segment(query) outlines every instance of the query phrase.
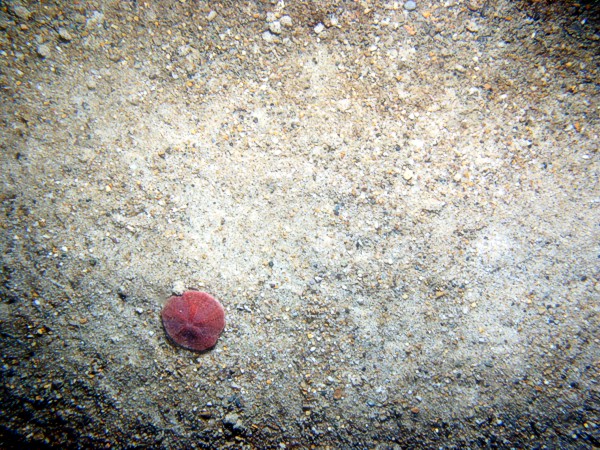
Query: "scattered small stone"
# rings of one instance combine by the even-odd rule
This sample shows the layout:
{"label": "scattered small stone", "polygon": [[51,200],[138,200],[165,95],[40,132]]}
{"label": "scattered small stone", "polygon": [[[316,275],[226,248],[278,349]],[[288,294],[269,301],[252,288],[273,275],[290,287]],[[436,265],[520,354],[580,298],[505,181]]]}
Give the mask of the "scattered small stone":
{"label": "scattered small stone", "polygon": [[181,280],[177,280],[173,282],[172,293],[179,296],[182,295],[185,290],[185,283]]}
{"label": "scattered small stone", "polygon": [[282,26],[289,28],[293,25],[291,17],[288,15],[286,15],[281,17],[280,22]]}
{"label": "scattered small stone", "polygon": [[416,31],[415,28],[407,24],[403,26],[405,27],[404,28],[410,36],[412,36],[416,35]]}
{"label": "scattered small stone", "polygon": [[362,378],[358,376],[351,376],[349,379],[349,380],[353,386],[362,386],[363,382]]}
{"label": "scattered small stone", "polygon": [[278,19],[277,18],[275,14],[276,13],[271,12],[267,12],[266,19],[267,22],[273,22]]}
{"label": "scattered small stone", "polygon": [[223,423],[225,427],[230,429],[235,432],[242,432],[244,429],[243,423],[240,418],[238,414],[233,413],[229,413],[223,418]]}
{"label": "scattered small stone", "polygon": [[80,24],[85,24],[86,22],[86,16],[80,13],[75,13],[73,16],[74,21]]}
{"label": "scattered small stone", "polygon": [[93,11],[91,15],[86,21],[86,28],[101,25],[104,19],[104,14],[97,11]]}
{"label": "scattered small stone", "polygon": [[276,41],[277,40],[277,36],[269,31],[265,31],[262,35],[263,40],[264,40],[269,43],[272,43]]}
{"label": "scattered small stone", "polygon": [[73,38],[72,36],[66,28],[62,27],[61,26],[58,30],[58,33],[61,39],[68,42],[69,41],[73,40]]}
{"label": "scattered small stone", "polygon": [[223,420],[223,423],[226,425],[231,425],[231,426],[235,425],[239,421],[239,417],[238,414],[232,413],[228,413]]}
{"label": "scattered small stone", "polygon": [[277,35],[281,34],[282,30],[282,26],[280,22],[280,21],[275,20],[277,21],[274,21],[269,24],[269,28],[270,32],[276,35]]}
{"label": "scattered small stone", "polygon": [[403,174],[403,178],[407,181],[411,180],[414,176],[414,174],[410,169],[406,169]]}
{"label": "scattered small stone", "polygon": [[318,23],[314,28],[314,32],[318,35],[322,33],[325,29],[325,27],[323,23]]}
{"label": "scattered small stone", "polygon": [[214,20],[216,18],[217,14],[214,10],[212,10],[208,13],[207,18],[207,19],[209,22]]}
{"label": "scattered small stone", "polygon": [[51,51],[49,46],[45,44],[40,44],[42,45],[38,45],[36,49],[38,55],[43,58],[47,58],[51,55]]}
{"label": "scattered small stone", "polygon": [[31,16],[31,12],[26,8],[20,5],[17,5],[11,8],[14,15],[23,20],[29,20]]}
{"label": "scattered small stone", "polygon": [[439,212],[443,209],[446,204],[445,202],[437,200],[431,199],[425,199],[422,203],[422,210],[429,212]]}
{"label": "scattered small stone", "polygon": [[188,44],[178,47],[178,54],[180,57],[184,57],[188,55],[191,51],[191,48]]}
{"label": "scattered small stone", "polygon": [[472,11],[476,11],[480,9],[481,7],[481,5],[479,1],[477,0],[473,0],[467,4],[468,9],[469,9]]}
{"label": "scattered small stone", "polygon": [[410,0],[404,3],[404,7],[407,11],[411,11],[416,9],[416,3],[417,2]]}
{"label": "scattered small stone", "polygon": [[338,110],[344,112],[349,110],[351,106],[351,99],[347,98],[345,99],[339,100],[337,103]]}
{"label": "scattered small stone", "polygon": [[343,391],[342,388],[337,388],[334,390],[333,397],[335,400],[339,400],[341,399],[343,395]]}
{"label": "scattered small stone", "polygon": [[473,33],[477,33],[478,32],[480,28],[479,27],[476,23],[472,21],[468,21],[465,26],[467,30]]}
{"label": "scattered small stone", "polygon": [[86,85],[89,90],[95,90],[97,86],[97,85],[96,81],[92,78],[91,78],[87,80]]}

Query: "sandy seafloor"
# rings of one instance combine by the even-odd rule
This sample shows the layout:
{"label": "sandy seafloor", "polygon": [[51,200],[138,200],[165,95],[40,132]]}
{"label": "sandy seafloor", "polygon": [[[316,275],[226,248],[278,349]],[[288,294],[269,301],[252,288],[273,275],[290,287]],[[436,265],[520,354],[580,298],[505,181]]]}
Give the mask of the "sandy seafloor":
{"label": "sandy seafloor", "polygon": [[[390,1],[243,2],[238,1],[4,1],[0,6],[1,161],[0,447],[9,448],[600,448],[599,256],[599,6],[598,2],[476,0],[418,1],[413,5]],[[169,296],[184,289],[201,289],[217,297],[225,307],[228,325],[214,349],[199,355],[175,346],[164,335],[159,312]]]}

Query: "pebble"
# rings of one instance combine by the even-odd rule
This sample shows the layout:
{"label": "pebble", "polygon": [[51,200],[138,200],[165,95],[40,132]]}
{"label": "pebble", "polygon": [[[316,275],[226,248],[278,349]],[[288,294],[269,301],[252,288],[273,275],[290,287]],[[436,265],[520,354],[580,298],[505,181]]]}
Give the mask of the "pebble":
{"label": "pebble", "polygon": [[281,34],[282,30],[282,26],[280,22],[280,21],[277,21],[277,20],[270,23],[269,24],[269,31],[274,34],[277,35]]}
{"label": "pebble", "polygon": [[177,280],[173,282],[172,293],[176,295],[182,295],[185,290],[185,283],[181,280]]}
{"label": "pebble", "polygon": [[74,13],[73,16],[74,21],[80,24],[85,24],[86,22],[86,16],[80,13]]}
{"label": "pebble", "polygon": [[223,422],[223,423],[226,427],[231,429],[237,432],[240,432],[244,430],[243,423],[238,414],[233,413],[229,413],[224,417]]}
{"label": "pebble", "polygon": [[104,19],[104,14],[97,11],[93,11],[90,17],[86,19],[86,28],[96,26],[102,23]]}
{"label": "pebble", "polygon": [[285,27],[292,27],[293,24],[292,21],[291,17],[288,15],[284,15],[286,16],[282,16],[280,20],[281,25]]}
{"label": "pebble", "polygon": [[271,43],[275,42],[277,38],[277,36],[269,31],[265,31],[262,35],[262,37],[266,42]]}
{"label": "pebble", "polygon": [[62,39],[65,41],[70,41],[74,38],[72,36],[66,28],[62,27],[61,27],[58,29],[58,33],[61,39]]}
{"label": "pebble", "polygon": [[431,199],[424,199],[422,203],[422,210],[429,212],[439,212],[445,207],[446,203],[442,201]]}
{"label": "pebble", "polygon": [[314,31],[317,35],[322,33],[325,29],[325,27],[323,23],[319,23],[314,27]]}
{"label": "pebble", "polygon": [[350,99],[348,98],[340,100],[337,103],[337,107],[340,111],[344,112],[349,110],[352,104]]}
{"label": "pebble", "polygon": [[178,47],[177,51],[179,56],[181,57],[185,57],[186,56],[191,52],[191,48],[188,44]]}
{"label": "pebble", "polygon": [[212,10],[208,13],[207,18],[207,20],[210,21],[214,20],[216,18],[217,14],[214,10]]}
{"label": "pebble", "polygon": [[403,178],[407,181],[411,180],[413,178],[414,174],[410,169],[406,169],[403,174]]}
{"label": "pebble", "polygon": [[233,426],[236,425],[239,420],[239,415],[234,413],[228,413],[223,420],[223,422],[225,425],[229,425]]}
{"label": "pebble", "polygon": [[210,411],[203,410],[198,413],[201,418],[205,419],[209,419],[213,416],[212,415]]}
{"label": "pebble", "polygon": [[477,33],[479,31],[479,27],[476,23],[472,21],[468,21],[465,26],[467,30],[473,33]]}
{"label": "pebble", "polygon": [[363,382],[362,378],[358,376],[354,375],[350,375],[349,378],[350,383],[354,386],[362,386]]}
{"label": "pebble", "polygon": [[414,1],[410,0],[404,3],[404,7],[407,11],[411,11],[416,9],[416,4]]}
{"label": "pebble", "polygon": [[341,399],[343,395],[343,391],[341,388],[337,388],[334,390],[333,397],[336,401],[337,400]]}
{"label": "pebble", "polygon": [[50,48],[49,46],[45,44],[40,44],[42,45],[38,45],[36,49],[37,53],[40,57],[45,58],[49,57],[51,54]]}
{"label": "pebble", "polygon": [[26,8],[22,6],[18,5],[12,8],[12,12],[19,18],[25,20],[29,20],[31,16],[31,12]]}

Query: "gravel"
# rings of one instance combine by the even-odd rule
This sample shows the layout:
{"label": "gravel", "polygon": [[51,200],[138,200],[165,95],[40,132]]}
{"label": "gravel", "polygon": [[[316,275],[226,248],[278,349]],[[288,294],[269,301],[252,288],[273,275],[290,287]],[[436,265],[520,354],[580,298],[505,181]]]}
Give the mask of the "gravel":
{"label": "gravel", "polygon": [[415,1],[410,0],[404,3],[404,9],[408,10],[406,11],[411,11],[415,10],[417,6]]}

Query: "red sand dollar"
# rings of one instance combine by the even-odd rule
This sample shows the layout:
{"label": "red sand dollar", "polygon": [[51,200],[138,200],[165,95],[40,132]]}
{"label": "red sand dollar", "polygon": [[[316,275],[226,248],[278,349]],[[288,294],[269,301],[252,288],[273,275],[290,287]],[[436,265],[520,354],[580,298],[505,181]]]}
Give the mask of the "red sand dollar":
{"label": "red sand dollar", "polygon": [[223,307],[217,300],[207,293],[194,291],[185,291],[182,296],[171,296],[162,311],[162,322],[168,336],[177,344],[188,349],[198,351],[204,351],[214,346],[225,326],[225,316]]}

